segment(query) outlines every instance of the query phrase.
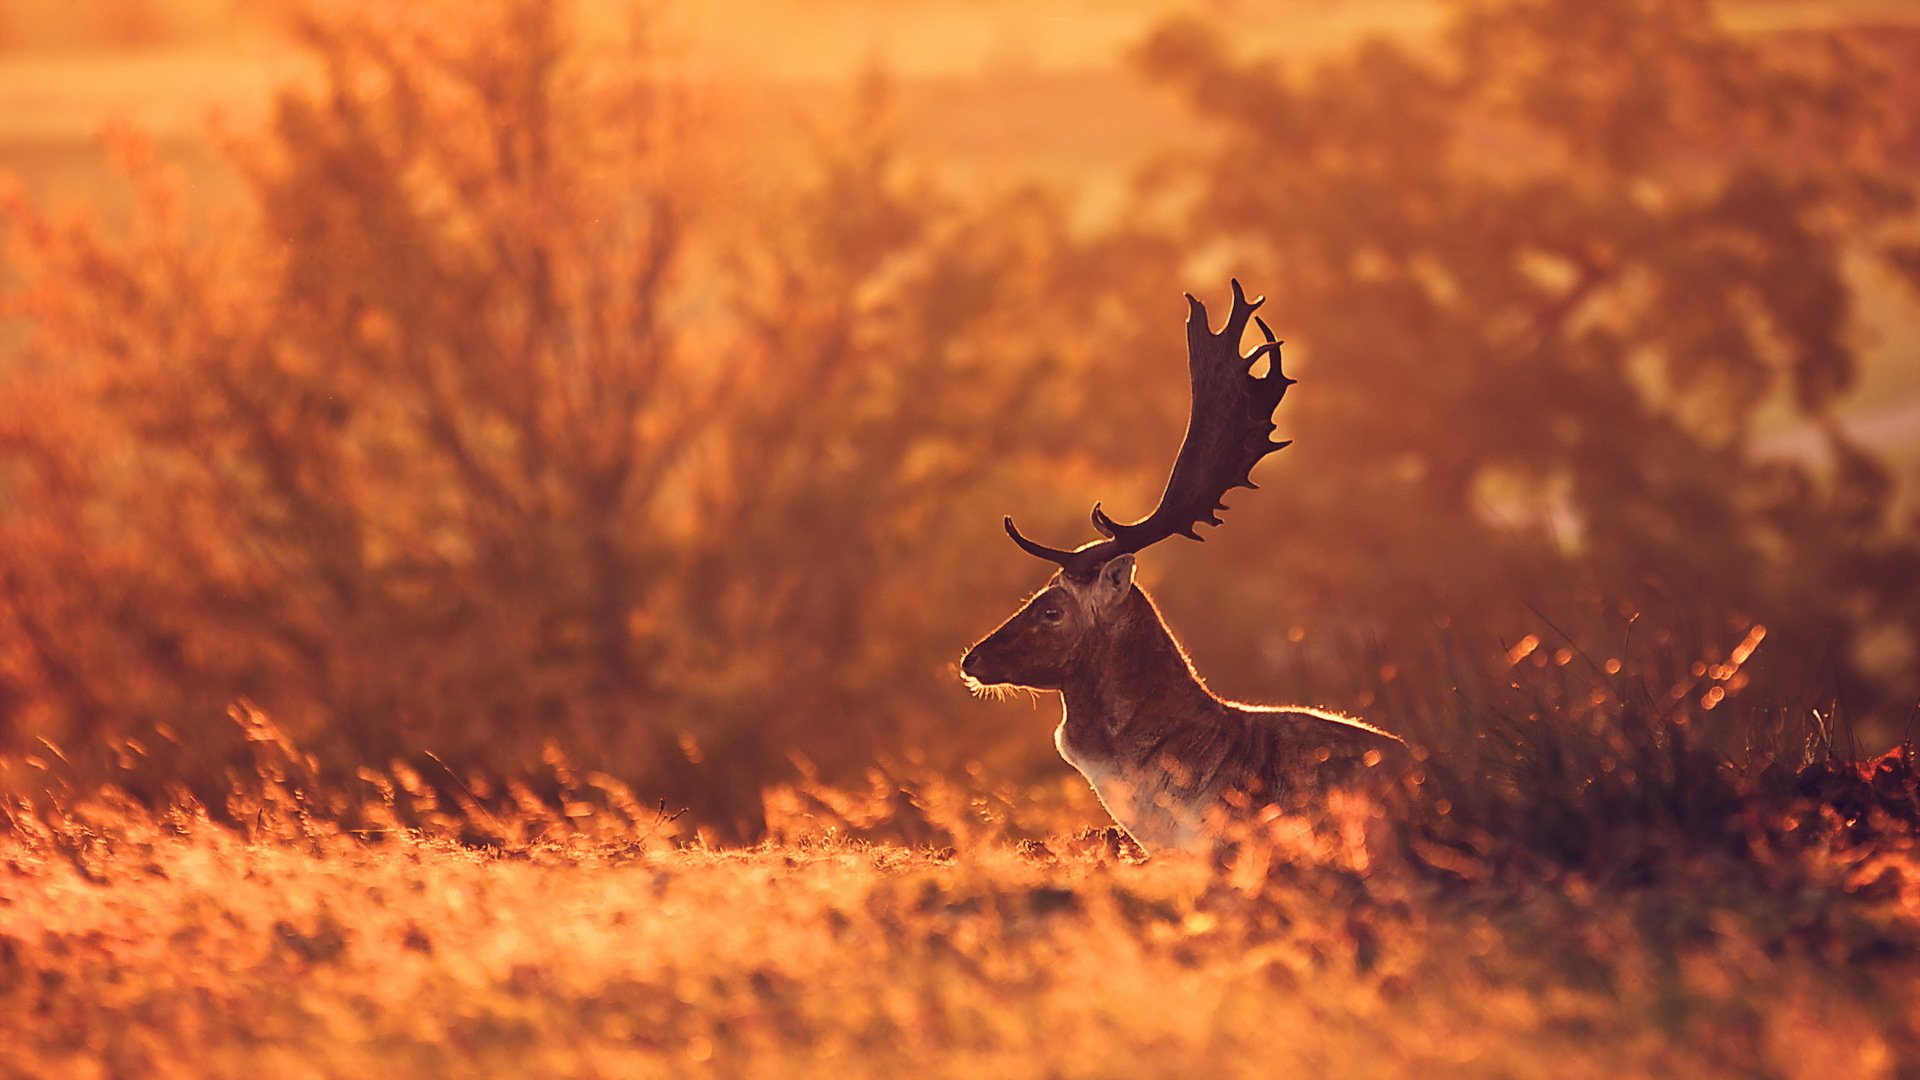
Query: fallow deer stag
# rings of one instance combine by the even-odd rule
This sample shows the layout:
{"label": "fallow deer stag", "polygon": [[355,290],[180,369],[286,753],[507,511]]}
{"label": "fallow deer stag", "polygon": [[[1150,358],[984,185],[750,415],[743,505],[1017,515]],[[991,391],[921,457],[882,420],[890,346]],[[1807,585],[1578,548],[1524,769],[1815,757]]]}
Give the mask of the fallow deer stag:
{"label": "fallow deer stag", "polygon": [[[1159,504],[1147,517],[1128,525],[1112,520],[1096,503],[1091,520],[1102,538],[1068,552],[1029,541],[1007,517],[1003,525],[1019,548],[1061,567],[1048,584],[993,633],[968,650],[961,667],[969,686],[1008,685],[1062,692],[1065,711],[1054,738],[1061,756],[1086,777],[1114,820],[1148,850],[1210,846],[1236,817],[1271,806],[1294,813],[1333,790],[1387,783],[1407,754],[1399,738],[1346,716],[1308,707],[1260,707],[1225,701],[1206,688],[1150,598],[1134,584],[1135,553],[1173,535],[1200,539],[1194,528],[1203,522],[1219,526],[1225,492],[1238,485],[1252,489],[1251,468],[1288,442],[1271,442],[1272,413],[1293,383],[1281,370],[1280,342],[1254,313],[1265,298],[1248,301],[1236,279],[1232,309],[1221,332],[1212,333],[1204,306],[1190,294],[1187,333],[1192,398],[1188,427]],[[1239,342],[1251,318],[1267,340],[1242,356]],[[1267,371],[1256,377],[1251,370],[1263,354],[1271,357]]]}

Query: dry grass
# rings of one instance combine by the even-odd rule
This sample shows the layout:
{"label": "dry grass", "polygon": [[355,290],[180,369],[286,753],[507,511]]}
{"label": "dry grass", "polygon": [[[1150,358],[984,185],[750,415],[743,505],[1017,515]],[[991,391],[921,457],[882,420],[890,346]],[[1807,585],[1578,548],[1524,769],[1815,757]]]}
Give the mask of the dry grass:
{"label": "dry grass", "polygon": [[[1098,832],[1036,842],[1030,835],[1075,821],[1076,808],[1019,813],[1007,797],[877,775],[868,792],[799,788],[768,796],[777,839],[749,849],[711,851],[604,779],[575,779],[556,761],[557,797],[545,802],[518,788],[445,799],[415,776],[367,774],[367,798],[304,791],[301,757],[256,713],[237,711],[259,750],[259,776],[215,813],[188,798],[157,812],[114,794],[11,805],[0,856],[0,1074],[27,1076],[410,1076],[1285,1075],[1371,1076],[1896,1075],[1910,1069],[1920,966],[1920,898],[1909,830],[1849,798],[1870,790],[1834,772],[1819,774],[1836,789],[1777,814],[1755,802],[1746,849],[1675,853],[1628,883],[1503,857],[1496,834],[1427,827],[1413,849],[1458,845],[1458,858],[1415,859],[1391,843],[1360,851],[1351,832],[1298,833],[1283,858],[1261,848],[1221,861],[1131,857]],[[927,837],[914,846],[857,838],[861,834]],[[1415,804],[1394,808],[1401,821],[1432,811]]]}

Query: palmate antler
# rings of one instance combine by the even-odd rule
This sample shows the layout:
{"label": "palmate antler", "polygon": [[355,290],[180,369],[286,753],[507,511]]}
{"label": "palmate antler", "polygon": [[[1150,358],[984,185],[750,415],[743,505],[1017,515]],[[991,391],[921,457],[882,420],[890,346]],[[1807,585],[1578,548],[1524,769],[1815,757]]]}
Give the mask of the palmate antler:
{"label": "palmate antler", "polygon": [[[1003,522],[1011,538],[1027,553],[1057,563],[1075,580],[1089,580],[1105,562],[1119,555],[1136,552],[1175,534],[1201,540],[1194,527],[1203,522],[1219,526],[1224,494],[1233,487],[1258,488],[1250,479],[1251,469],[1265,456],[1290,444],[1267,438],[1276,429],[1270,417],[1294,381],[1281,373],[1281,343],[1254,313],[1264,302],[1264,297],[1248,302],[1238,280],[1232,281],[1233,307],[1220,334],[1211,333],[1204,305],[1189,293],[1186,298],[1190,307],[1187,329],[1192,405],[1187,430],[1158,506],[1146,517],[1129,525],[1114,521],[1096,503],[1091,514],[1094,527],[1106,538],[1070,551],[1048,547],[1024,538],[1009,515]],[[1250,317],[1267,340],[1242,357],[1238,346]],[[1269,370],[1261,377],[1249,373],[1256,359],[1270,351],[1272,355]]]}

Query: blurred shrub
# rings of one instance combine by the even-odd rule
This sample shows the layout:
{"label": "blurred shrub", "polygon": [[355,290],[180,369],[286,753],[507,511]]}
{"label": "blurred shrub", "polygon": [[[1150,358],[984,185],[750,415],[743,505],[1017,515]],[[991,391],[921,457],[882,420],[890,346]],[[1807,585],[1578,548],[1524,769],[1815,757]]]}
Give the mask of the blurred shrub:
{"label": "blurred shrub", "polygon": [[1041,572],[997,535],[1001,511],[1069,533],[1094,494],[1131,513],[1155,493],[1186,410],[1176,296],[1237,274],[1275,298],[1267,313],[1306,358],[1281,431],[1300,440],[1208,548],[1155,551],[1173,618],[1222,688],[1255,696],[1298,693],[1451,739],[1457,687],[1548,614],[1580,642],[1632,631],[1680,656],[1723,655],[1762,621],[1773,652],[1811,663],[1742,671],[1783,704],[1844,689],[1868,706],[1918,688],[1850,671],[1851,641],[1868,629],[1919,628],[1913,536],[1888,522],[1889,483],[1870,457],[1832,432],[1833,470],[1754,460],[1748,432],[1776,381],[1818,420],[1851,379],[1844,258],[1911,206],[1909,191],[1873,167],[1873,76],[1841,55],[1781,59],[1726,34],[1693,4],[1474,7],[1436,55],[1377,45],[1304,74],[1241,60],[1200,24],[1170,25],[1140,52],[1154,76],[1186,88],[1222,139],[1216,160],[1167,168],[1121,221],[1076,232],[1057,196],[944,189],[899,160],[877,84],[799,173],[757,186],[733,166],[744,157],[651,53],[645,18],[621,46],[585,50],[550,4],[497,0],[483,5],[336,6],[299,24],[319,77],[283,93],[266,133],[233,149],[252,199],[224,221],[196,221],[176,177],[130,137],[116,140],[142,206],[126,236],[23,204],[11,207],[28,345],[0,388],[0,735],[12,748],[50,739],[82,774],[121,768],[136,789],[188,778],[213,800],[251,753],[225,715],[236,698],[256,702],[335,779],[402,759],[430,782],[537,772],[550,747],[723,830],[759,827],[762,787],[793,772],[841,783],[890,750],[941,768],[976,758],[1016,775],[1049,758],[1045,718],[969,703],[945,668]]}
{"label": "blurred shrub", "polygon": [[[1855,375],[1850,260],[1890,258],[1915,206],[1912,178],[1889,170],[1881,150],[1901,132],[1872,49],[1842,33],[1783,40],[1734,36],[1707,3],[1673,0],[1618,4],[1525,0],[1462,6],[1436,49],[1378,43],[1306,68],[1238,55],[1223,30],[1189,20],[1166,25],[1136,52],[1145,72],[1180,91],[1219,134],[1213,155],[1196,169],[1176,169],[1153,197],[1181,222],[1197,262],[1231,264],[1274,297],[1265,317],[1300,345],[1302,387],[1280,429],[1299,441],[1221,536],[1230,560],[1285,573],[1188,575],[1166,599],[1196,630],[1195,649],[1246,671],[1286,661],[1285,626],[1335,627],[1390,654],[1448,628],[1490,658],[1489,631],[1512,644],[1550,615],[1575,645],[1617,656],[1629,624],[1689,657],[1727,649],[1759,621],[1770,633],[1756,693],[1799,700],[1838,693],[1856,711],[1882,706],[1897,725],[1920,691],[1914,675],[1920,602],[1916,529],[1892,518],[1889,474],[1830,420]],[[1784,404],[1826,437],[1828,466],[1756,457],[1752,432],[1762,408]],[[1261,634],[1191,615],[1266,602],[1285,621]],[[1856,667],[1854,644],[1868,633],[1899,644],[1871,676]]]}
{"label": "blurred shrub", "polygon": [[348,7],[299,25],[324,77],[283,94],[265,138],[236,147],[253,212],[204,231],[191,227],[177,181],[130,137],[117,146],[143,198],[132,236],[15,207],[24,287],[13,303],[35,334],[4,395],[4,693],[8,736],[159,751],[156,728],[217,761],[226,703],[241,694],[265,706],[336,772],[430,749],[447,760],[520,770],[554,739],[587,761],[717,816],[757,812],[759,786],[789,753],[860,765],[962,641],[950,605],[975,577],[938,533],[976,484],[1014,466],[1058,357],[1045,336],[1061,215],[1037,196],[956,207],[896,165],[875,105],[790,189],[742,207],[707,162],[696,109],[637,51],[615,63],[590,61],[544,2],[394,11]]}

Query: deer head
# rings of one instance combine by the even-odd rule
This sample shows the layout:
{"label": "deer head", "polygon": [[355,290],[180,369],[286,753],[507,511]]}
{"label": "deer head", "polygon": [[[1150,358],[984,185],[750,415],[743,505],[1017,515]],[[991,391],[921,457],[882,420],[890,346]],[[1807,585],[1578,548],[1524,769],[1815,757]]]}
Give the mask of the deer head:
{"label": "deer head", "polygon": [[[1060,566],[1051,581],[1010,619],[968,651],[961,671],[973,682],[1057,689],[1088,651],[1087,644],[1124,613],[1134,593],[1134,553],[1176,534],[1200,541],[1196,528],[1201,522],[1219,526],[1224,494],[1233,487],[1257,488],[1249,474],[1261,459],[1289,443],[1271,441],[1272,414],[1293,382],[1281,370],[1280,344],[1266,323],[1253,315],[1265,298],[1247,301],[1238,280],[1232,282],[1233,306],[1220,333],[1211,331],[1204,305],[1190,294],[1187,330],[1191,401],[1188,427],[1158,505],[1149,515],[1128,525],[1112,520],[1096,502],[1090,517],[1101,538],[1071,550],[1052,548],[1026,539],[1007,516],[1003,527],[1022,550]],[[1250,318],[1266,339],[1243,356],[1239,344]],[[1250,373],[1255,362],[1270,352],[1270,365],[1262,376]]]}

